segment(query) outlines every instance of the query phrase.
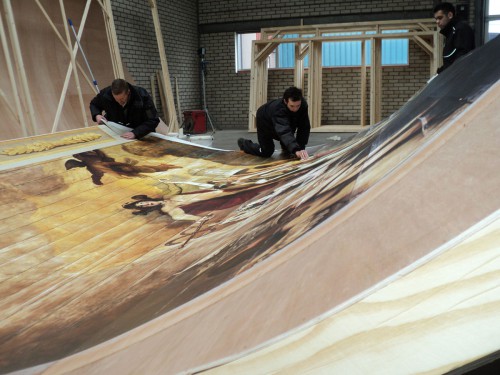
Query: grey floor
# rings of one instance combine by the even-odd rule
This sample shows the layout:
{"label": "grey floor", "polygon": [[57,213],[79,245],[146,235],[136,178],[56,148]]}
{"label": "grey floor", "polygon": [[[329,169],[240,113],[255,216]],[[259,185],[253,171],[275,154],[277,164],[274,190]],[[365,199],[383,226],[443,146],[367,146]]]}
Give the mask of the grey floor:
{"label": "grey floor", "polygon": [[[255,142],[257,141],[257,134],[254,132],[249,132],[246,130],[217,130],[213,135],[211,147],[229,150],[238,150],[237,142],[238,138],[245,138],[250,139]],[[308,146],[315,146],[327,143],[341,143],[349,139],[354,136],[354,133],[311,133],[309,139]],[[197,143],[196,136],[193,136],[192,142]],[[277,141],[276,142],[277,149],[280,147]],[[210,136],[210,133],[205,134]]]}

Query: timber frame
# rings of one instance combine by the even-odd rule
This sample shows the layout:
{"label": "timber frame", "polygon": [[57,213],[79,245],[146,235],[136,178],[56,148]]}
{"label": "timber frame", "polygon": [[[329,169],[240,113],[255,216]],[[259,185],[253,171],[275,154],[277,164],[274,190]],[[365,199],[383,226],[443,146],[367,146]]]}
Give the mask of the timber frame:
{"label": "timber frame", "polygon": [[[442,60],[442,39],[432,19],[417,19],[413,20],[366,22],[299,26],[275,28],[262,28],[261,33],[261,40],[253,41],[250,90],[249,113],[249,131],[256,131],[255,118],[257,109],[267,101],[268,71],[267,58],[282,43],[295,43],[295,53],[294,85],[304,89],[305,77],[304,59],[309,54],[308,82],[306,95],[309,105],[309,115],[311,123],[312,131],[320,131],[354,132],[362,130],[366,125],[378,123],[381,119],[381,93],[382,89],[381,74],[381,40],[386,39],[408,38],[412,40],[429,55],[429,76],[433,75]],[[360,114],[360,125],[330,125],[322,126],[321,122],[322,114],[322,42],[347,41],[362,40],[360,93],[361,97]],[[365,61],[365,41],[371,41],[371,62],[369,96],[370,104],[370,118],[368,124],[366,116],[367,95],[367,67]],[[409,30],[403,33],[385,33],[390,30]],[[288,38],[283,38],[291,34],[298,34],[300,37]],[[342,33],[356,33],[356,35],[338,35]]]}
{"label": "timber frame", "polygon": [[[15,104],[15,110],[6,99],[6,95],[0,90],[1,96],[5,104],[14,115],[22,130],[23,137],[31,136],[43,133],[37,123],[36,116],[28,80],[21,50],[15,17],[10,0],[3,0],[3,4],[8,28],[4,27],[0,13],[0,32],[2,45]],[[79,46],[70,36],[64,0],[59,0],[58,3],[63,21],[64,29],[63,35],[55,24],[60,20],[52,20],[40,0],[33,0],[68,53],[70,60],[51,130],[52,133],[58,131],[62,108],[67,97],[67,91],[72,75],[75,82],[83,124],[88,128],[87,111],[83,98],[78,71],[91,88],[97,93],[96,89],[85,70],[76,60]],[[118,46],[111,5],[111,0],[96,0],[103,12],[110,52],[115,78],[124,78],[124,72]],[[86,0],[84,10],[79,22],[78,39],[82,36],[92,0]],[[12,47],[12,57],[9,47],[9,40]]]}

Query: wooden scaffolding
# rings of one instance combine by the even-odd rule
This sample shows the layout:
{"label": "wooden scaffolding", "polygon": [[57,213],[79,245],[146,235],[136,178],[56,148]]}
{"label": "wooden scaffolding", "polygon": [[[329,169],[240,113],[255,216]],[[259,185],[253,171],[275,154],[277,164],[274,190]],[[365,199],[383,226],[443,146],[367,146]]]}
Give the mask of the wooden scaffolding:
{"label": "wooden scaffolding", "polygon": [[[411,39],[429,55],[429,76],[433,75],[442,60],[442,40],[433,20],[428,19],[366,22],[302,26],[275,28],[265,28],[261,30],[261,40],[253,41],[250,92],[249,115],[249,131],[255,131],[255,118],[257,109],[267,101],[268,75],[268,57],[282,43],[295,43],[294,85],[301,88],[305,86],[305,73],[304,58],[309,55],[307,90],[305,94],[309,104],[309,114],[313,131],[344,131],[351,132],[358,131],[367,125],[376,123],[381,120],[381,93],[382,89],[381,60],[381,47],[383,39]],[[360,93],[360,125],[321,125],[322,111],[322,42],[362,41]],[[365,41],[371,41],[370,76],[368,80],[365,52]],[[367,99],[368,88],[369,90],[370,118],[366,119]],[[402,33],[397,30],[408,30]]]}

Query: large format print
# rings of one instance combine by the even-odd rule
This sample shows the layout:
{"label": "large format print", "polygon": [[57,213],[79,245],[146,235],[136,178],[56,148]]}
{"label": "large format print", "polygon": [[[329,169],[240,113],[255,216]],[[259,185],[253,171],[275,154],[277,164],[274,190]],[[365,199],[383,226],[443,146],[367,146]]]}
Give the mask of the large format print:
{"label": "large format print", "polygon": [[[1,171],[0,220],[0,370],[6,372],[54,361],[93,346],[149,321],[176,308],[248,270],[277,252],[284,251],[294,242],[330,219],[378,183],[392,175],[428,143],[432,142],[499,80],[500,70],[498,63],[500,42],[497,38],[435,79],[393,116],[338,147],[325,146],[306,162],[272,159],[258,159],[240,153],[201,148],[150,136],[143,140],[103,147],[73,146],[64,156],[42,157],[47,150],[37,151],[41,156],[30,163]],[[332,238],[331,251],[342,251]]]}

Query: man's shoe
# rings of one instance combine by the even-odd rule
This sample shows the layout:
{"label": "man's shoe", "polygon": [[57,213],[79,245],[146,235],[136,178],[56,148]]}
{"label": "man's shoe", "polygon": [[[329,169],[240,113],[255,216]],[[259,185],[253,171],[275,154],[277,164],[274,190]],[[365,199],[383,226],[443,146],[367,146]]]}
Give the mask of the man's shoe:
{"label": "man's shoe", "polygon": [[245,139],[243,138],[239,138],[237,141],[238,145],[240,149],[240,150],[244,151],[244,149]]}

